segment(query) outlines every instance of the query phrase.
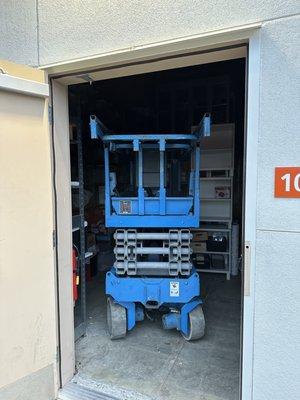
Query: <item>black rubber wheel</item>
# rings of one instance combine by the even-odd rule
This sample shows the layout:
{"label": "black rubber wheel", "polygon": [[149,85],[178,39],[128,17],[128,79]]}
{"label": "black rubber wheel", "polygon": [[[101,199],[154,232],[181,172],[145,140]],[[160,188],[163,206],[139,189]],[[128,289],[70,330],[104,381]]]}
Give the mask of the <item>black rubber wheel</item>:
{"label": "black rubber wheel", "polygon": [[114,302],[113,297],[107,297],[107,323],[109,335],[112,340],[122,338],[126,336],[127,326],[126,309],[122,306]]}
{"label": "black rubber wheel", "polygon": [[205,332],[205,320],[203,311],[201,305],[199,305],[189,313],[189,331],[188,335],[185,335],[185,334],[181,332],[183,337],[188,341],[192,341],[195,340],[200,339],[204,336]]}

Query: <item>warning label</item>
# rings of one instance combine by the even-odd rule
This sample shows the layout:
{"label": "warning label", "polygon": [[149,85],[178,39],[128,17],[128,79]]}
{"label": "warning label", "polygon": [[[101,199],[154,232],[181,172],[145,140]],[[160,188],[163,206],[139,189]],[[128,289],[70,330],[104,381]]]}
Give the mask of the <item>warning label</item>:
{"label": "warning label", "polygon": [[179,282],[173,281],[175,282],[170,282],[170,297],[179,297]]}

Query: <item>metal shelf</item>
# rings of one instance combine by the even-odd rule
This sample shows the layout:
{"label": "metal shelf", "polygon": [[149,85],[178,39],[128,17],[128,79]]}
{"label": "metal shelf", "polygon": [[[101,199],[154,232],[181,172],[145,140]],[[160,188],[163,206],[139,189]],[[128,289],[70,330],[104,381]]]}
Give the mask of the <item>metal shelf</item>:
{"label": "metal shelf", "polygon": [[220,216],[217,216],[213,217],[205,217],[200,218],[200,222],[213,222],[218,223],[218,222],[222,223],[231,224],[231,218],[225,218]]}
{"label": "metal shelf", "polygon": [[[208,168],[200,168],[200,171],[228,171],[226,172],[231,171],[231,168],[230,167],[226,167],[212,168],[206,167]],[[212,151],[211,149],[210,151]]]}
{"label": "metal shelf", "polygon": [[[72,216],[72,232],[74,232],[80,229],[81,225],[81,216],[79,215],[76,215]],[[84,221],[84,227],[87,227],[88,224],[87,221]]]}
{"label": "metal shelf", "polygon": [[[230,232],[231,230],[228,226],[227,224],[218,225],[214,224],[210,224],[206,226],[205,225],[199,228],[195,229],[195,231],[204,231],[217,232]],[[192,228],[191,232],[193,233],[194,230]]]}
{"label": "metal shelf", "polygon": [[231,198],[200,198],[201,201],[231,201]]}
{"label": "metal shelf", "polygon": [[226,274],[227,278],[228,281],[230,278],[230,273],[229,269],[206,269],[196,268],[197,273],[198,272],[207,273],[213,273]]}
{"label": "metal shelf", "polygon": [[[200,171],[202,171],[200,178],[201,195],[200,199],[203,205],[202,216],[200,213],[200,232],[218,232],[227,237],[227,246],[226,251],[215,252],[211,251],[196,252],[194,254],[216,256],[218,255],[223,256],[225,268],[210,268],[212,269],[195,268],[201,272],[216,273],[221,273],[226,275],[227,279],[230,279],[232,256],[232,223],[233,189],[234,155],[234,145],[233,142],[228,148],[224,149],[210,148],[202,151],[202,163]],[[226,186],[230,187],[230,198],[214,198],[216,186]],[[234,132],[232,134],[234,138]]]}
{"label": "metal shelf", "polygon": [[196,251],[192,253],[195,254],[211,254],[228,255],[231,253],[228,251],[224,252],[214,251]]}
{"label": "metal shelf", "polygon": [[77,321],[75,318],[75,339],[77,339],[85,334],[86,330],[86,265],[89,261],[89,256],[86,257],[87,253],[85,247],[85,227],[88,225],[84,218],[84,184],[83,161],[82,135],[81,99],[79,97],[77,105],[76,117],[73,123],[76,127],[76,132],[77,136],[75,140],[70,140],[70,146],[74,144],[77,152],[78,181],[71,182],[71,189],[75,189],[78,190],[78,215],[74,215],[72,218],[72,232],[79,231],[79,244],[78,249],[79,251],[80,277],[79,298],[74,307],[74,314],[78,314],[79,318]]}
{"label": "metal shelf", "polygon": [[200,177],[200,181],[208,181],[223,180],[230,180],[233,178],[230,176],[226,176],[228,177],[222,176],[224,177]]}

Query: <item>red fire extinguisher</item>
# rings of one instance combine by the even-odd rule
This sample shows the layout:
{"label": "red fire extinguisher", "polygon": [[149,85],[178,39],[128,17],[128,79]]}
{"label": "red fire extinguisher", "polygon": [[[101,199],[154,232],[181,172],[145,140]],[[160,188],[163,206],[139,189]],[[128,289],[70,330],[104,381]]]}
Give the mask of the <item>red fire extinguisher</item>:
{"label": "red fire extinguisher", "polygon": [[78,251],[74,245],[73,244],[72,255],[72,261],[73,279],[73,298],[74,302],[76,302],[78,298],[78,294],[79,276],[79,262],[77,258],[78,254]]}

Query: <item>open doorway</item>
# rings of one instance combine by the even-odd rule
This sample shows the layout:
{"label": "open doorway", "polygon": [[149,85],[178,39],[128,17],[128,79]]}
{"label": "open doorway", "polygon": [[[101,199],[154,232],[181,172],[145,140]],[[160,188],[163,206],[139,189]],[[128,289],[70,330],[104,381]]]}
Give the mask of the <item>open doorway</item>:
{"label": "open doorway", "polygon": [[[120,397],[120,393],[131,393],[148,398],[167,399],[195,399],[201,396],[218,399],[237,399],[239,395],[240,361],[241,289],[239,268],[240,240],[243,224],[244,97],[245,93],[245,59],[236,60],[172,70],[71,86],[69,90],[70,117],[72,125],[71,154],[71,168],[74,190],[73,203],[74,215],[78,215],[79,208],[84,206],[84,244],[79,230],[74,229],[74,243],[77,248],[77,259],[84,248],[86,272],[75,267],[75,275],[81,277],[74,290],[78,291],[75,301],[75,324],[80,327],[76,343],[76,364],[78,373],[75,379],[80,383]],[[112,231],[105,227],[103,190],[104,182],[103,155],[102,144],[89,140],[89,116],[94,113],[113,131],[120,133],[190,132],[205,112],[211,113],[213,126],[211,138],[204,139],[201,148],[201,171],[200,175],[202,216],[200,229],[193,232],[193,262],[201,277],[201,289],[206,320],[206,335],[196,342],[186,342],[177,331],[163,330],[160,319],[154,314],[150,315],[122,340],[111,342],[107,333],[104,275],[114,262]],[[116,157],[114,166],[119,182],[127,182],[129,164],[125,164],[121,157]],[[152,163],[150,157],[148,173],[151,189],[151,180],[158,172],[156,162]],[[81,180],[84,184],[85,192],[80,195],[76,193],[76,184]],[[78,128],[80,124],[82,150],[78,151]],[[82,159],[82,166],[78,161],[78,154]],[[174,158],[170,163],[178,162]]]}

